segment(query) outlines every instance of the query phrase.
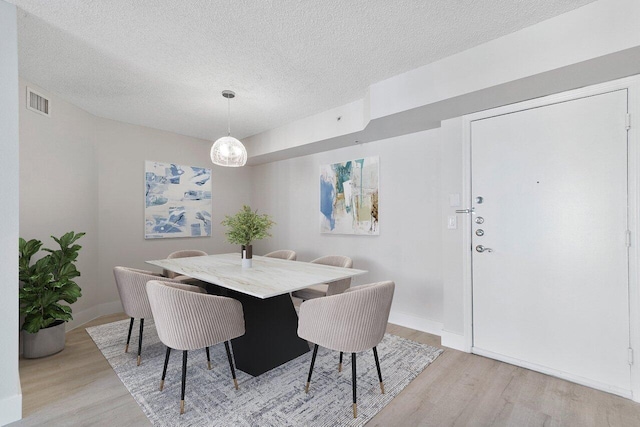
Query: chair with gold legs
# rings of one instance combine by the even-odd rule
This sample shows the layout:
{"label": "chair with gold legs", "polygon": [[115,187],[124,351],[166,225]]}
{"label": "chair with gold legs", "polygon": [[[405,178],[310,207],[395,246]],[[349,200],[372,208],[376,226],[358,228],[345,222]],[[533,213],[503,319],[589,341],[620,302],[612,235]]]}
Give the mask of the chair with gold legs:
{"label": "chair with gold legs", "polygon": [[387,324],[395,286],[394,282],[386,281],[351,288],[341,294],[314,299],[303,302],[300,307],[298,333],[300,337],[314,343],[314,347],[308,376],[304,392],[308,392],[319,345],[340,352],[339,372],[342,367],[342,352],[351,352],[353,411],[353,417],[357,418],[356,361],[356,353],[367,350],[372,348],[376,365],[381,391],[384,395],[384,387],[377,350],[377,346],[383,339]]}
{"label": "chair with gold legs", "polygon": [[219,296],[184,291],[179,284],[154,280],[147,283],[147,292],[159,339],[167,346],[163,371],[159,390],[163,389],[171,349],[182,350],[182,376],[180,414],[184,414],[186,381],[187,359],[188,351],[205,348],[209,359],[209,346],[224,342],[229,365],[235,388],[239,389],[235,372],[230,340],[245,334],[244,314],[241,303],[235,299]]}
{"label": "chair with gold legs", "polygon": [[[149,271],[117,266],[113,270],[118,292],[123,306],[124,312],[131,317],[126,341],[125,352],[128,352],[130,340],[135,318],[140,319],[138,346],[137,365],[139,366],[141,362],[141,356],[144,322],[145,318],[153,318],[146,291],[146,283],[150,280],[155,280],[160,279],[174,281],[170,279],[165,279],[159,275]],[[203,292],[196,287],[190,287],[192,291]]]}
{"label": "chair with gold legs", "polygon": [[[350,287],[351,282],[351,278],[347,278],[326,284],[320,284],[292,292],[292,296],[306,301],[311,299],[334,295],[342,293]],[[345,268],[352,268],[353,262],[351,258],[339,255],[328,255],[313,260],[312,263]]]}

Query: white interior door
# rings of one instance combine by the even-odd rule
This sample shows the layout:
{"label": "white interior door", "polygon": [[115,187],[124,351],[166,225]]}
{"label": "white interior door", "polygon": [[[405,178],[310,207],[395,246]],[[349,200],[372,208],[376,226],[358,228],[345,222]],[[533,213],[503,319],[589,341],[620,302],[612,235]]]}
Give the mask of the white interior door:
{"label": "white interior door", "polygon": [[[472,204],[475,210],[472,217],[473,343],[474,352],[624,395],[630,396],[628,266],[627,225],[627,137],[625,125],[628,93],[625,89],[471,122]],[[490,249],[478,253],[479,244]]]}

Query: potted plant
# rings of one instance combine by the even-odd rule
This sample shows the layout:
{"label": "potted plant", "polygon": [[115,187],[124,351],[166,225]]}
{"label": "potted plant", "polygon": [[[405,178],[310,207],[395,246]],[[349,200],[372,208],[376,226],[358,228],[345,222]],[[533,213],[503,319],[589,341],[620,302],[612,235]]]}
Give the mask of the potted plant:
{"label": "potted plant", "polygon": [[240,211],[232,216],[225,216],[225,220],[220,224],[227,227],[226,236],[228,241],[233,244],[238,244],[242,245],[242,259],[243,267],[251,267],[252,251],[251,243],[255,240],[259,240],[267,237],[271,237],[269,230],[275,223],[268,214],[264,214],[260,215],[245,204]]}
{"label": "potted plant", "polygon": [[26,242],[23,238],[19,238],[19,279],[22,285],[19,292],[20,312],[24,317],[23,329],[23,355],[27,358],[43,357],[61,351],[65,344],[65,322],[72,319],[72,308],[62,302],[73,304],[81,295],[81,289],[73,279],[81,275],[75,265],[81,246],[74,243],[85,234],[71,231],[58,238],[51,236],[59,245],[59,249],[42,248],[49,253],[31,264],[32,257],[38,253],[43,243],[35,238]]}

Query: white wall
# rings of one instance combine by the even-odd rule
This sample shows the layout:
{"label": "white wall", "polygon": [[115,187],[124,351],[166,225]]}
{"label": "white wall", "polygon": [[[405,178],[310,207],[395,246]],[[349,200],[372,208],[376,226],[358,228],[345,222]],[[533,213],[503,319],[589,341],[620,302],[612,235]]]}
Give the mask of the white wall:
{"label": "white wall", "polygon": [[[277,223],[272,238],[255,243],[255,252],[259,254],[278,249],[294,249],[298,254],[298,260],[309,261],[317,257],[330,254],[347,255],[355,261],[353,266],[370,272],[353,280],[353,285],[393,279],[397,285],[390,320],[395,323],[438,334],[440,333],[442,318],[442,259],[441,244],[443,223],[441,219],[440,164],[440,133],[437,129],[302,157],[252,167],[253,179],[253,207],[272,215]],[[319,168],[321,164],[333,163],[368,156],[380,156],[380,236],[322,235],[319,230]]]}
{"label": "white wall", "polygon": [[0,1],[0,170],[0,182],[2,182],[2,221],[0,221],[0,293],[0,326],[0,422],[0,426],[21,419],[22,405],[22,397],[18,369],[18,332],[19,328],[18,301],[18,248],[19,168],[18,91],[18,71],[16,7],[3,1]]}
{"label": "white wall", "polygon": [[[56,248],[56,243],[49,237],[53,235],[58,237],[69,231],[88,233],[77,242],[83,247],[79,254],[77,267],[81,274],[77,281],[84,295],[73,305],[74,321],[67,324],[68,328],[82,321],[83,312],[101,304],[98,282],[98,165],[95,146],[95,135],[96,117],[50,94],[46,90],[20,80],[20,236],[28,240],[34,238],[43,241],[45,247]],[[50,118],[26,109],[26,85],[50,98]]]}
{"label": "white wall", "polygon": [[[102,315],[122,311],[111,270],[117,265],[153,269],[144,260],[164,258],[171,252],[182,249],[199,249],[210,253],[236,251],[236,247],[226,243],[223,228],[220,224],[225,214],[233,213],[250,200],[250,170],[213,167],[209,157],[211,142],[96,117],[68,103],[61,98],[25,81],[20,81],[20,192],[20,235],[26,238],[39,238],[47,245],[54,244],[48,236],[61,234],[70,230],[88,232],[79,242],[83,246],[78,261],[78,268],[83,275],[77,279],[84,295],[72,306],[74,319],[66,325],[68,330]],[[212,168],[213,213],[212,237],[144,240],[144,163],[146,159]],[[26,85],[50,97],[51,118],[25,110]]]}
{"label": "white wall", "polygon": [[[112,268],[117,265],[148,269],[155,269],[144,260],[165,258],[171,252],[182,249],[197,249],[212,253],[239,251],[238,247],[228,244],[224,236],[224,229],[220,224],[226,214],[233,214],[244,204],[250,203],[250,170],[246,168],[225,168],[212,165],[209,154],[211,142],[152,129],[99,118],[96,137],[98,154],[99,182],[97,190],[99,194],[99,265],[100,301],[119,301],[114,282]],[[144,160],[160,161],[212,168],[212,192],[213,200],[212,223],[212,237],[144,240]]]}

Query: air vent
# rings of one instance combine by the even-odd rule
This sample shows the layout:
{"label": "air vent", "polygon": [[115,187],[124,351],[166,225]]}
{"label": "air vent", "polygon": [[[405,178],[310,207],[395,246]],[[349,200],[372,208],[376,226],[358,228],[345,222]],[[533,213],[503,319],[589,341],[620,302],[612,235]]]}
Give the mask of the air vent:
{"label": "air vent", "polygon": [[50,117],[50,112],[49,99],[37,92],[28,87],[27,88],[27,98],[26,103],[27,109],[46,116]]}

